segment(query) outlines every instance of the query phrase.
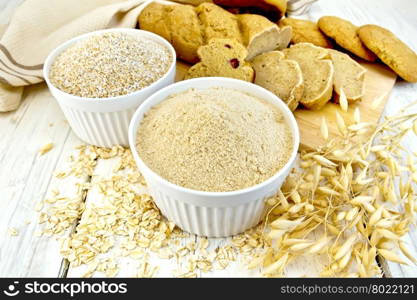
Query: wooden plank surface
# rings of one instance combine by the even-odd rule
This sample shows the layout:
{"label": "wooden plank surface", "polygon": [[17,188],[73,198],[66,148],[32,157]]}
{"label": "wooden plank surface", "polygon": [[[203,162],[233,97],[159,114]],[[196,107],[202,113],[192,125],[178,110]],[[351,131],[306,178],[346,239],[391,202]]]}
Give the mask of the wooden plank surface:
{"label": "wooden plank surface", "polygon": [[[53,176],[54,170],[64,170],[67,166],[66,159],[80,142],[71,132],[57,104],[46,90],[44,84],[26,90],[26,99],[15,113],[0,113],[0,135],[3,142],[0,146],[0,192],[2,196],[0,200],[0,276],[57,276],[65,263],[58,251],[59,246],[54,237],[38,237],[34,234],[41,228],[37,223],[38,215],[34,208],[39,201],[47,196],[57,186],[64,195],[74,195],[74,182],[57,180]],[[414,38],[417,34],[417,14],[413,0],[396,1],[392,0],[369,1],[353,0],[338,1],[321,0],[316,2],[308,13],[298,17],[316,20],[323,15],[336,15],[346,18],[359,25],[367,23],[375,23],[389,28],[414,49],[417,50],[417,42]],[[417,99],[417,85],[398,80],[389,98],[384,114],[394,114],[403,106]],[[318,256],[304,258],[291,264],[287,272],[287,276],[316,276],[323,264]],[[383,271],[389,276],[399,277],[408,276],[417,276],[417,267],[386,263]],[[241,265],[234,264],[224,270],[210,272],[204,276],[252,276],[258,274],[249,272],[245,273]],[[130,257],[122,259],[120,263],[121,270],[118,276],[133,276],[137,268],[137,261]],[[414,226],[406,239],[414,256],[417,256],[417,234]],[[96,174],[108,175],[111,161],[97,163]],[[52,141],[55,145],[54,149],[44,156],[39,156],[38,149],[45,144]],[[14,1],[0,0],[0,7],[9,11],[6,16],[13,11],[12,6]],[[69,267],[68,276],[81,276],[85,270]],[[227,239],[214,239],[210,243],[213,249],[227,243]],[[417,149],[417,141],[411,137],[406,140],[407,148]],[[87,203],[94,201],[100,201],[100,197],[90,194]],[[10,236],[9,228],[17,228],[18,236]],[[170,273],[165,269],[158,276]],[[0,21],[6,20],[1,16]],[[165,260],[159,264],[166,264]]]}
{"label": "wooden plank surface", "polygon": [[[76,181],[72,178],[59,182],[52,177],[56,169],[66,169],[69,156],[80,142],[72,133],[60,109],[43,84],[26,88],[26,96],[18,111],[0,114],[0,135],[2,142],[0,146],[0,189],[1,193],[0,208],[1,213],[0,224],[0,276],[35,276],[56,277],[62,262],[62,258],[58,251],[59,247],[54,238],[37,235],[41,228],[38,223],[39,214],[35,209],[36,205],[50,195],[51,187],[60,189],[63,196],[74,197],[76,193]],[[48,153],[43,156],[39,154],[39,149],[51,141],[55,147]],[[16,237],[9,234],[12,229],[18,230]]]}

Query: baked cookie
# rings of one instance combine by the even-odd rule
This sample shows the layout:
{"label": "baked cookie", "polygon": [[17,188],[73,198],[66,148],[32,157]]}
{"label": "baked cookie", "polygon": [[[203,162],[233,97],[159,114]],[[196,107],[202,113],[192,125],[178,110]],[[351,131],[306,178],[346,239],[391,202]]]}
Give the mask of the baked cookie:
{"label": "baked cookie", "polygon": [[300,43],[291,46],[291,47],[283,50],[286,59],[295,60],[299,65],[301,69],[304,81],[304,91],[300,101],[304,106],[310,109],[321,109],[332,97],[334,74],[334,67],[331,61],[328,49],[318,47],[310,43]]}
{"label": "baked cookie", "polygon": [[270,52],[264,53],[254,58],[251,62],[256,74],[254,83],[259,85],[269,90],[275,94],[286,103],[289,108],[293,111],[296,109],[303,94],[304,86],[302,72],[297,62],[293,60],[285,59],[285,55],[279,51],[272,51]]}
{"label": "baked cookie", "polygon": [[377,25],[363,25],[358,30],[358,34],[362,42],[386,64],[400,76],[405,80],[411,82],[417,82],[417,54],[398,38],[390,31]]}
{"label": "baked cookie", "polygon": [[203,46],[198,49],[198,55],[201,61],[190,68],[186,74],[185,79],[200,77],[215,77],[217,76],[234,78],[252,82],[254,78],[254,71],[250,65],[250,64],[245,61],[247,55],[247,51],[245,47],[237,41],[229,39],[212,39],[207,45]]}
{"label": "baked cookie", "polygon": [[332,44],[326,37],[319,29],[316,23],[308,20],[297,19],[293,18],[285,18],[280,20],[278,23],[280,27],[289,26],[292,28],[292,33],[291,42],[292,44],[303,43],[311,43],[317,46],[327,48],[332,48]]}
{"label": "baked cookie", "polygon": [[365,47],[361,41],[357,33],[358,27],[348,21],[338,17],[334,16],[324,16],[319,19],[317,24],[320,30],[327,36],[333,39],[338,45],[354,54],[359,57],[368,61],[375,61],[376,59],[375,54]]}
{"label": "baked cookie", "polygon": [[334,81],[333,86],[335,93],[335,99],[337,102],[342,90],[345,94],[347,98],[350,102],[361,100],[364,94],[365,82],[365,77],[366,69],[354,60],[348,55],[337,50],[329,49],[329,53],[334,67]]}

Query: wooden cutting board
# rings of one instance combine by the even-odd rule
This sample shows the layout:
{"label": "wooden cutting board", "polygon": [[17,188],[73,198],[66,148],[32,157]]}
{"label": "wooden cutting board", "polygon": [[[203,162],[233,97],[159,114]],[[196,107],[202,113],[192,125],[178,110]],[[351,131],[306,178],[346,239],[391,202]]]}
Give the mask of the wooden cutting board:
{"label": "wooden cutting board", "polygon": [[[338,104],[328,102],[324,108],[318,111],[314,111],[300,108],[295,111],[295,116],[299,126],[301,139],[300,149],[315,149],[324,144],[324,140],[321,136],[320,131],[320,126],[322,117],[326,117],[329,130],[329,136],[333,137],[339,134],[336,123],[336,111],[340,113],[345,119],[347,124],[353,122],[353,113],[356,107],[359,107],[361,114],[361,121],[366,122],[377,123],[384,109],[387,100],[396,80],[396,74],[387,67],[379,63],[373,63],[361,62],[359,63],[368,70],[365,76],[365,93],[361,102],[349,105],[348,112],[343,112]],[[182,80],[189,67],[186,63],[178,62],[177,67],[176,81]],[[374,104],[378,101],[378,105]]]}

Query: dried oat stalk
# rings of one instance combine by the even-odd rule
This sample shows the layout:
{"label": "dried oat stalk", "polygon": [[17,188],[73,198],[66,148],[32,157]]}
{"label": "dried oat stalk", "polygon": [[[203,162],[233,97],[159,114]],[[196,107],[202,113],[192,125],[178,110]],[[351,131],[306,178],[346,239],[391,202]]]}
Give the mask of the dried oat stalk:
{"label": "dried oat stalk", "polygon": [[[265,244],[272,245],[265,254],[252,263],[251,267],[262,267],[264,276],[285,276],[285,268],[296,258],[307,254],[322,255],[329,261],[320,275],[324,276],[347,276],[358,277],[381,276],[381,271],[377,264],[376,257],[402,264],[416,263],[416,259],[411,255],[402,239],[414,222],[417,209],[416,184],[417,180],[416,153],[412,154],[401,143],[404,137],[410,134],[417,134],[417,113],[405,114],[403,109],[399,115],[385,118],[381,125],[376,127],[368,123],[360,122],[360,111],[355,109],[354,124],[346,124],[340,115],[336,116],[339,129],[344,138],[329,139],[326,145],[316,151],[305,151],[300,154],[300,168],[294,170],[284,184],[276,197],[267,202],[272,205],[265,226]],[[327,131],[322,129],[325,136]]]}

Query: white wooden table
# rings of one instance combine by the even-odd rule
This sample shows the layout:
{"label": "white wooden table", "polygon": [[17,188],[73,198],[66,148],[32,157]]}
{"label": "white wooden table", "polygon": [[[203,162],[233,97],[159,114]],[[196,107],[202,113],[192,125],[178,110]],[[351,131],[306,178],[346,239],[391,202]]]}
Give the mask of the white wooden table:
{"label": "white wooden table", "polygon": [[[38,214],[35,210],[36,204],[50,194],[54,189],[59,188],[62,194],[69,197],[75,196],[75,179],[58,180],[53,175],[55,170],[64,170],[68,163],[67,158],[74,152],[74,148],[82,143],[72,132],[58,106],[49,93],[44,84],[39,84],[25,89],[25,98],[18,110],[10,113],[0,113],[0,187],[0,276],[35,276],[39,277],[80,276],[86,271],[83,267],[73,267],[59,255],[59,245],[55,237],[39,236],[35,233],[41,229],[38,223]],[[324,15],[336,15],[350,20],[357,25],[373,23],[389,28],[417,52],[417,5],[414,0],[346,0],[342,1],[320,0],[314,4],[309,12],[301,17],[315,20]],[[394,114],[404,105],[417,99],[417,85],[398,80],[388,102],[384,114]],[[318,257],[308,257],[295,261],[287,271],[287,276],[316,276],[323,265]],[[389,263],[382,266],[386,276],[403,277],[417,276],[417,267]],[[257,272],[249,272],[237,262],[224,270],[201,274],[205,276],[256,276]],[[0,25],[6,25],[14,9],[22,0],[0,0]],[[131,258],[123,258],[120,262],[120,270],[117,276],[135,276],[139,262]],[[116,160],[99,160],[94,175],[110,176]],[[417,257],[417,232],[414,227],[406,238],[413,254]],[[39,155],[39,148],[52,141],[54,145],[53,150],[44,156]],[[86,200],[87,206],[100,200],[96,194],[90,193]],[[226,239],[211,240],[211,248],[227,243]],[[409,139],[405,143],[414,150],[417,149],[417,141]],[[161,270],[158,276],[171,276],[168,271]],[[9,233],[13,227],[19,233],[13,236]],[[154,264],[169,265],[166,261],[161,261]],[[81,177],[81,183],[90,179]],[[194,241],[196,237],[190,237],[189,241]]]}

